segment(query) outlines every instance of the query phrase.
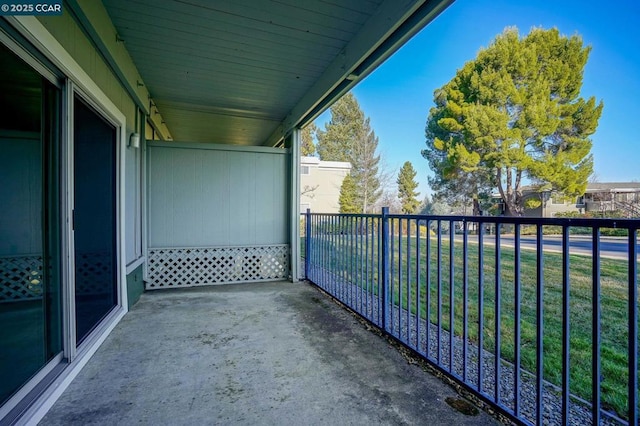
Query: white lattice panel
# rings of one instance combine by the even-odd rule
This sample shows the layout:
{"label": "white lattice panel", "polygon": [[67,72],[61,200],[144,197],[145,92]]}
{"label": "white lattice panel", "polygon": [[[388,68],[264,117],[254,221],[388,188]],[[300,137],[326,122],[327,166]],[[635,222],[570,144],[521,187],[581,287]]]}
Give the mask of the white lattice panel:
{"label": "white lattice panel", "polygon": [[41,256],[15,256],[11,257],[0,257],[0,303],[3,302],[29,300],[34,300],[42,297],[42,282],[43,260]]}
{"label": "white lattice panel", "polygon": [[147,289],[153,289],[177,287],[186,287],[213,284],[274,280],[287,278],[289,269],[289,245],[275,245],[273,246],[243,247],[211,248],[164,248],[149,249]]}
{"label": "white lattice panel", "polygon": [[[42,298],[43,287],[43,261],[41,256],[14,256],[10,257],[0,257],[0,302],[29,300]],[[81,253],[76,256],[76,295],[93,295],[107,293],[113,290],[113,259],[110,253]]]}
{"label": "white lattice panel", "polygon": [[76,264],[75,277],[76,295],[94,295],[112,292],[114,283],[113,258],[111,252],[82,252],[76,254],[75,260]]}

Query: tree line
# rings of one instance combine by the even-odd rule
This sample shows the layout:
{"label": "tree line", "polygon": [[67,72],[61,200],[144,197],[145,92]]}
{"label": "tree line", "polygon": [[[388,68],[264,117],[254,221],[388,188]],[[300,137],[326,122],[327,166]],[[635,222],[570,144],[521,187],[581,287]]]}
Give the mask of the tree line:
{"label": "tree line", "polygon": [[[330,108],[331,118],[323,130],[312,124],[303,129],[301,137],[301,153],[305,156],[317,154],[321,160],[347,162],[351,163],[351,171],[344,179],[340,189],[339,206],[341,213],[374,213],[380,208],[381,200],[385,204],[396,201],[388,194],[384,194],[383,182],[385,177],[381,167],[381,157],[378,151],[379,140],[371,126],[370,120],[363,112],[355,96],[351,93],[347,93]],[[402,212],[415,213],[419,205],[416,189],[418,184],[415,180],[416,173],[410,162],[406,162],[400,171],[397,179],[399,200]],[[317,144],[313,143],[314,135],[317,140]]]}
{"label": "tree line", "polygon": [[523,189],[527,186],[535,192],[555,192],[571,198],[583,194],[589,177],[593,172],[592,142],[590,137],[595,133],[603,108],[603,102],[581,96],[583,74],[591,50],[578,35],[564,36],[556,29],[533,28],[528,35],[521,37],[516,28],[506,28],[489,46],[479,51],[476,58],[466,63],[447,84],[434,91],[434,107],[430,108],[425,127],[426,148],[421,151],[434,175],[428,179],[433,195],[421,204],[418,200],[416,172],[409,160],[405,162],[396,178],[397,196],[384,191],[377,137],[354,95],[349,92],[331,107],[331,119],[322,130],[312,124],[302,131],[302,155],[319,155],[321,160],[350,162],[353,168],[342,184],[339,199],[340,211],[344,213],[370,213],[378,210],[381,204],[396,204],[402,213],[448,214],[441,206],[462,206],[466,213],[478,214],[499,197],[504,205],[502,213],[508,215],[522,215],[525,209],[538,207],[543,200],[535,197],[525,197]]}

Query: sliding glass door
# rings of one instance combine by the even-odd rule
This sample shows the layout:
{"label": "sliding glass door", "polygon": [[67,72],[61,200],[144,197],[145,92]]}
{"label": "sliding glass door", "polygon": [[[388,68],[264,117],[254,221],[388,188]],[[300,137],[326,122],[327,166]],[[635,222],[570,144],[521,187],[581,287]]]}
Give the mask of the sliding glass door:
{"label": "sliding glass door", "polygon": [[62,351],[62,304],[60,270],[60,235],[59,132],[60,89],[0,42],[0,148],[0,265],[0,405]]}
{"label": "sliding glass door", "polygon": [[80,344],[110,311],[117,306],[116,193],[116,128],[100,116],[92,107],[76,96],[74,103],[74,201],[75,288],[76,330],[77,343]]}
{"label": "sliding glass door", "polygon": [[83,359],[95,350],[101,333],[124,313],[119,284],[119,210],[124,208],[119,198],[119,135],[126,123],[125,117],[101,91],[87,92],[84,75],[68,75],[6,22],[0,20],[0,423],[15,421],[32,404],[47,395],[44,390],[56,381],[61,383]]}

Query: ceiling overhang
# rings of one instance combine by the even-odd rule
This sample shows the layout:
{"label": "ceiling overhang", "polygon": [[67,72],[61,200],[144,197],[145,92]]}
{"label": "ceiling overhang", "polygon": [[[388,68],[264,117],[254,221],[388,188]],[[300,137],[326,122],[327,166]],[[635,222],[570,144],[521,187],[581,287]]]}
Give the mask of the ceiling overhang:
{"label": "ceiling overhang", "polygon": [[163,138],[183,141],[276,146],[291,129],[307,124],[367,75],[447,7],[454,0],[365,0],[302,2],[291,0],[241,0],[231,1],[183,0],[69,0],[70,9],[135,101],[146,113]]}

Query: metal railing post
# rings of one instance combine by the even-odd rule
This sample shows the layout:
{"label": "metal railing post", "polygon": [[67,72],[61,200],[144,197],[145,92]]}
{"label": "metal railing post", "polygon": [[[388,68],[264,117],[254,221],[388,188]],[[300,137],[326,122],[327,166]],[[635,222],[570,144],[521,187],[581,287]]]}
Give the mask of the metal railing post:
{"label": "metal railing post", "polygon": [[311,224],[311,210],[308,208],[305,215],[305,266],[304,270],[305,274],[305,280],[309,280],[309,270],[311,250],[310,246]]}
{"label": "metal railing post", "polygon": [[636,301],[638,297],[637,278],[637,229],[628,229],[628,277],[629,283],[628,292],[628,316],[629,320],[628,343],[628,413],[629,425],[638,424],[638,371],[637,367],[638,363],[638,328],[637,324],[638,316],[638,305]]}
{"label": "metal railing post", "polygon": [[381,326],[384,331],[387,331],[387,320],[389,307],[388,300],[388,269],[389,265],[388,246],[388,217],[389,211],[388,207],[382,207],[382,215],[381,219],[382,223],[382,228],[381,233],[382,235],[380,252],[382,257],[381,261],[382,291],[381,299],[382,305],[382,322]]}

